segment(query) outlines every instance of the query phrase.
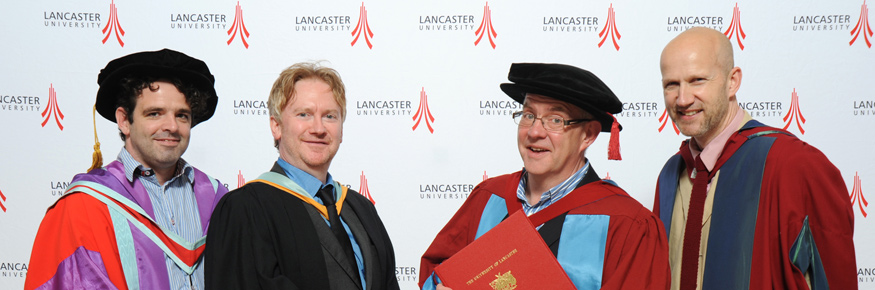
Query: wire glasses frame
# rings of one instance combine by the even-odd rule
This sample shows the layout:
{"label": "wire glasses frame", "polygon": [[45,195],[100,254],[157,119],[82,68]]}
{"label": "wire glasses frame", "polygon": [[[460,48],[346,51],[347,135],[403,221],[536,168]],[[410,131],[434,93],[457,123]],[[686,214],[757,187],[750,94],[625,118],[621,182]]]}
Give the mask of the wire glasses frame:
{"label": "wire glasses frame", "polygon": [[566,126],[572,125],[588,121],[592,121],[596,119],[580,119],[566,120],[562,117],[558,115],[551,115],[540,117],[536,117],[534,113],[519,111],[512,114],[515,123],[522,127],[529,127],[533,126],[536,120],[541,120],[543,126],[547,131],[562,132]]}

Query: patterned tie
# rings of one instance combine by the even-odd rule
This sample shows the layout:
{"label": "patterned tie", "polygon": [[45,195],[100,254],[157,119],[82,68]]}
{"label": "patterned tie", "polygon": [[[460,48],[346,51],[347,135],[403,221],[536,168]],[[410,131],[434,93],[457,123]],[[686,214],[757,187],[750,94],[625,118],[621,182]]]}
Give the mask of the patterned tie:
{"label": "patterned tie", "polygon": [[327,213],[331,228],[334,235],[347,256],[354,274],[354,278],[359,281],[358,267],[349,236],[343,226],[338,215],[336,204],[334,197],[334,191],[333,186],[329,184],[320,189],[316,196],[322,199],[325,204],[327,209]]}
{"label": "patterned tie", "polygon": [[700,242],[701,242],[702,226],[704,207],[709,181],[711,177],[706,167],[701,159],[701,154],[695,158],[695,173],[691,174],[694,180],[688,213],[683,243],[680,288],[682,290],[696,290],[697,282]]}

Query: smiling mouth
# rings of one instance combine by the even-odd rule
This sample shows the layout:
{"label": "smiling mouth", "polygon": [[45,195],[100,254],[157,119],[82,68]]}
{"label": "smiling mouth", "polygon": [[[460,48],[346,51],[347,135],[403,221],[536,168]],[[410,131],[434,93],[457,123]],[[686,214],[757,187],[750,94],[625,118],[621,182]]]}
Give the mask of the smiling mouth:
{"label": "smiling mouth", "polygon": [[158,139],[160,140],[156,140],[159,145],[165,147],[175,147],[179,146],[180,142],[180,140],[162,139]]}
{"label": "smiling mouth", "polygon": [[528,147],[529,150],[537,153],[544,152],[548,152],[549,150],[544,149],[540,148]]}
{"label": "smiling mouth", "polygon": [[702,111],[700,110],[694,110],[696,111],[691,111],[679,112],[681,115],[686,116],[692,116],[697,114]]}

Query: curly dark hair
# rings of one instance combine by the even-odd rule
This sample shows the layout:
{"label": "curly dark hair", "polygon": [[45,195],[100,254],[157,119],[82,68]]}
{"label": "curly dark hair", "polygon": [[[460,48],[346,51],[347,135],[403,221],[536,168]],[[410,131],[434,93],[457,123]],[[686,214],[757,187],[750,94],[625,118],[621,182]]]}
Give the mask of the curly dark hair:
{"label": "curly dark hair", "polygon": [[[164,80],[172,84],[185,96],[186,102],[189,106],[192,112],[192,128],[200,122],[206,114],[207,106],[205,101],[208,97],[209,93],[181,80],[180,78],[174,77],[161,77],[149,76],[129,75],[121,79],[119,93],[120,95],[116,103],[116,108],[121,107],[125,112],[130,123],[134,123],[134,117],[132,113],[137,103],[138,98],[144,89],[157,90],[157,88],[152,88],[153,83],[160,80]],[[119,134],[123,142],[126,139],[123,133],[120,130]]]}

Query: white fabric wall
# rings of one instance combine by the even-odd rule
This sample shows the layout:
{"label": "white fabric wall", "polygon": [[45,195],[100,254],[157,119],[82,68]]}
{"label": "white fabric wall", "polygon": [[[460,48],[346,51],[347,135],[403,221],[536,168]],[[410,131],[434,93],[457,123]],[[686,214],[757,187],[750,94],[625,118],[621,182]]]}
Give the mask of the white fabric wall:
{"label": "white fabric wall", "polygon": [[[395,245],[401,288],[415,290],[420,256],[440,229],[481,180],[521,169],[510,113],[518,109],[499,89],[512,62],[562,62],[591,70],[613,89],[628,108],[618,118],[625,128],[621,135],[622,161],[606,161],[608,135],[602,135],[586,153],[600,176],[608,175],[648,208],[652,206],[657,172],[684,139],[659,120],[664,111],[658,62],[664,44],[691,25],[706,26],[729,32],[741,28],[745,36],[730,32],[743,82],[737,98],[760,122],[787,129],[824,152],[841,171],[850,195],[857,179],[860,199],[871,191],[875,157],[869,151],[875,140],[875,96],[872,92],[875,58],[869,12],[862,0],[822,1],[613,1],[348,1],[106,1],[47,1],[6,2],[0,22],[0,188],[0,289],[22,288],[33,239],[46,208],[61,194],[72,176],[90,166],[93,140],[91,109],[97,89],[96,76],[109,60],[138,51],[172,48],[206,61],[216,78],[219,103],[215,117],[192,130],[192,143],[183,158],[235,189],[240,179],[251,180],[270,168],[277,156],[271,140],[265,103],[271,85],[281,69],[299,61],[326,60],[341,73],[347,87],[348,111],[343,142],[330,170],[334,178],[360,191],[364,179]],[[861,289],[875,289],[874,224],[863,213],[875,211],[859,200],[855,205],[856,251]],[[98,118],[97,127],[105,159],[113,160],[122,146],[113,123]],[[432,119],[413,119],[425,95]],[[798,96],[798,108],[805,122],[789,118],[793,96]],[[352,34],[360,21],[365,21],[372,35]],[[494,36],[476,34],[484,21]],[[244,24],[248,35],[232,28],[236,22]],[[57,109],[52,109],[50,91],[54,91]],[[234,19],[239,4],[242,18]],[[113,5],[117,21],[110,19]]]}

